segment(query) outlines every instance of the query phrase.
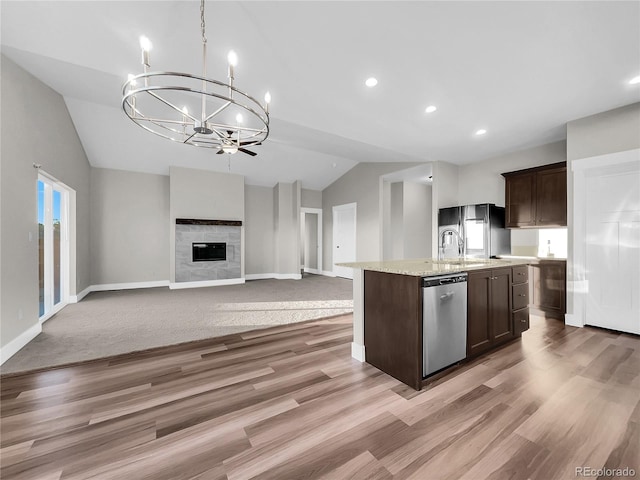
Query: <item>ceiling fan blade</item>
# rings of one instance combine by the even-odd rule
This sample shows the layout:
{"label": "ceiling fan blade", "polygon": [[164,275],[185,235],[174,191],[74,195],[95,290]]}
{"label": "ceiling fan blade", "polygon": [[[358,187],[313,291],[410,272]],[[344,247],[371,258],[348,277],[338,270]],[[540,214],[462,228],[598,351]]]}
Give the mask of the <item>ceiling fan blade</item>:
{"label": "ceiling fan blade", "polygon": [[217,151],[216,154],[224,154],[225,152],[221,149]]}
{"label": "ceiling fan blade", "polygon": [[187,139],[185,139],[183,143],[185,143],[185,144],[198,133],[196,132],[194,132],[194,133],[190,135]]}
{"label": "ceiling fan blade", "polygon": [[247,154],[251,156],[255,156],[258,154],[256,153],[243,148],[240,148],[237,150]]}

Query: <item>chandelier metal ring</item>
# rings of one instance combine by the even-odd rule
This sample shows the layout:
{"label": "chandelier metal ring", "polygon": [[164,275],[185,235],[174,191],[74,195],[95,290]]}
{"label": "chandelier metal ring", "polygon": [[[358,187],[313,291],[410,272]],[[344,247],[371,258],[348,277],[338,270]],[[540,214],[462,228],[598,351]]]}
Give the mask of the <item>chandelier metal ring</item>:
{"label": "chandelier metal ring", "polygon": [[[251,95],[223,82],[195,75],[178,72],[148,72],[131,77],[123,86],[122,108],[129,118],[142,128],[161,137],[180,143],[209,148],[220,148],[231,139],[243,146],[259,145],[269,136],[269,116],[264,107]],[[155,101],[165,103],[175,114],[175,119],[168,116],[160,118],[144,114],[137,106],[141,103],[138,96],[156,92],[172,92],[170,91],[191,93],[215,98],[227,104],[227,109],[232,105],[251,115],[261,128],[214,122],[215,114],[212,118],[199,119],[189,113],[185,114],[183,110],[173,103],[158,96],[151,96]],[[184,79],[200,81],[216,87],[226,89],[237,97],[218,92],[177,85],[152,85],[136,87],[136,83],[147,83],[150,78],[165,77],[169,80]],[[212,134],[196,134],[184,127],[195,127],[198,121],[212,128]],[[181,125],[182,129],[171,127]]]}
{"label": "chandelier metal ring", "polygon": [[251,155],[257,155],[243,147],[259,145],[269,136],[269,105],[271,97],[268,91],[265,95],[265,104],[261,103],[252,96],[234,87],[234,68],[237,62],[237,55],[232,50],[228,56],[228,81],[224,82],[208,78],[206,65],[207,53],[207,40],[205,32],[204,0],[201,0],[200,9],[202,49],[202,75],[169,71],[149,72],[151,43],[146,37],[140,37],[143,73],[129,76],[122,88],[122,109],[131,120],[146,131],[175,142],[208,148],[217,148],[219,153],[235,153],[239,151]]}

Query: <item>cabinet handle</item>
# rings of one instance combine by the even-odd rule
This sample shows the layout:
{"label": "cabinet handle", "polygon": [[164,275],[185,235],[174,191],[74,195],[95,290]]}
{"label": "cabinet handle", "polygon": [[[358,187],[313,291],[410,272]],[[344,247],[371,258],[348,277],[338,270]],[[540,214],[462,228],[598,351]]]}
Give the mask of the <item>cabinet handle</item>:
{"label": "cabinet handle", "polygon": [[517,274],[522,276],[526,274],[522,272],[517,272],[519,273]]}
{"label": "cabinet handle", "polygon": [[521,318],[521,323],[526,323],[526,320],[522,319]]}
{"label": "cabinet handle", "polygon": [[519,294],[518,296],[522,297],[526,297],[526,294]]}

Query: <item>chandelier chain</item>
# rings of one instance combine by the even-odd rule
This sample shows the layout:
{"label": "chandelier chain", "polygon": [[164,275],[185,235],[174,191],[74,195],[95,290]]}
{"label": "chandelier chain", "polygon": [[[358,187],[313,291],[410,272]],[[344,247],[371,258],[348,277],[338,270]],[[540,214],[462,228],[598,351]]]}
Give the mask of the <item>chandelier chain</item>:
{"label": "chandelier chain", "polygon": [[201,11],[201,25],[202,39],[203,43],[207,43],[207,39],[205,35],[205,27],[204,6],[204,0],[201,0],[200,13]]}

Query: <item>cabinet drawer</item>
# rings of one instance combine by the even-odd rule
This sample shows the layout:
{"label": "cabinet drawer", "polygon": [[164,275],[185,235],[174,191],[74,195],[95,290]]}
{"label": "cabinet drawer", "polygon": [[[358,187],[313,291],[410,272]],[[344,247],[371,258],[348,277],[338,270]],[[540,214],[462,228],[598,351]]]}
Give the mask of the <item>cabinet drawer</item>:
{"label": "cabinet drawer", "polygon": [[529,303],[529,287],[527,283],[516,285],[512,287],[513,294],[512,305],[512,309],[515,311],[527,307]]}
{"label": "cabinet drawer", "polygon": [[529,308],[524,308],[513,313],[514,335],[520,335],[524,331],[529,329]]}
{"label": "cabinet drawer", "polygon": [[528,280],[528,265],[521,265],[523,266],[513,267],[513,276],[512,278],[513,284],[517,284],[526,283]]}

